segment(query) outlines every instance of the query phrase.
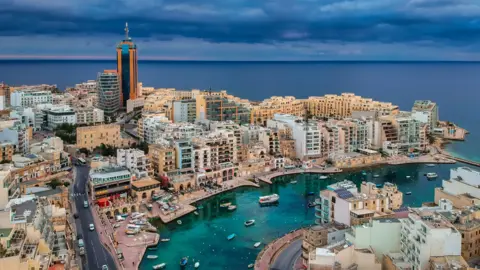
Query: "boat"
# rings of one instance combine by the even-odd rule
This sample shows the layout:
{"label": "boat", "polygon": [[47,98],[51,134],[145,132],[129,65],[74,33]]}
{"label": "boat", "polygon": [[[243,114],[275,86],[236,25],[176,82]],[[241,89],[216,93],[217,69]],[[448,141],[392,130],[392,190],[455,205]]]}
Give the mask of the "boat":
{"label": "boat", "polygon": [[204,206],[202,205],[201,205],[196,208],[200,210],[204,208]]}
{"label": "boat", "polygon": [[236,236],[236,234],[232,233],[234,234],[231,234],[227,236],[227,240],[231,240],[235,238]]}
{"label": "boat", "polygon": [[254,264],[249,264],[248,267],[249,269],[254,267]]}
{"label": "boat", "polygon": [[407,192],[404,194],[409,195],[413,194],[411,193],[413,192]]}
{"label": "boat", "polygon": [[263,196],[259,197],[259,202],[261,205],[272,204],[278,202],[279,198],[280,198],[278,194],[271,194],[273,195]]}
{"label": "boat", "polygon": [[183,257],[180,262],[180,266],[186,266],[188,262],[188,257]]}
{"label": "boat", "polygon": [[377,174],[373,175],[374,179],[375,178],[381,177]]}
{"label": "boat", "polygon": [[261,242],[256,242],[254,245],[255,248],[258,248],[261,244]]}
{"label": "boat", "polygon": [[200,264],[199,262],[196,262],[194,265],[195,268],[199,268]]}
{"label": "boat", "polygon": [[434,179],[438,177],[438,175],[437,174],[433,172],[434,173],[427,173],[426,176],[428,179]]}
{"label": "boat", "polygon": [[362,175],[366,175],[368,174],[364,171],[362,171]]}
{"label": "boat", "polygon": [[169,238],[165,238],[160,240],[162,242],[168,242],[171,240]]}
{"label": "boat", "polygon": [[294,180],[289,183],[293,184],[296,184],[298,182]]}
{"label": "boat", "polygon": [[427,167],[434,167],[437,165],[433,164],[426,164]]}
{"label": "boat", "polygon": [[226,208],[230,206],[232,204],[229,202],[225,203],[220,204],[221,209],[222,208]]}
{"label": "boat", "polygon": [[316,204],[313,202],[309,202],[308,205],[309,208],[314,207]]}
{"label": "boat", "polygon": [[147,259],[156,259],[159,257],[156,255],[149,255],[148,254]]}
{"label": "boat", "polygon": [[248,220],[244,222],[244,225],[247,227],[254,225],[255,221],[254,219],[250,219],[252,220]]}
{"label": "boat", "polygon": [[412,177],[410,176],[406,176],[407,179],[410,179]]}
{"label": "boat", "polygon": [[163,269],[166,265],[166,263],[162,263],[160,264],[155,265],[154,264],[153,269]]}
{"label": "boat", "polygon": [[229,205],[227,209],[230,211],[232,211],[236,210],[237,206],[235,205],[230,205],[230,207]]}
{"label": "boat", "polygon": [[322,180],[329,178],[327,177],[329,176],[324,175],[322,175],[318,178]]}
{"label": "boat", "polygon": [[151,247],[149,248],[148,249],[148,250],[153,251],[154,251],[158,249],[157,247]]}
{"label": "boat", "polygon": [[182,223],[182,221],[181,220],[177,220],[177,224],[181,225]]}
{"label": "boat", "polygon": [[200,214],[196,211],[194,211],[194,215],[198,215],[197,216]]}

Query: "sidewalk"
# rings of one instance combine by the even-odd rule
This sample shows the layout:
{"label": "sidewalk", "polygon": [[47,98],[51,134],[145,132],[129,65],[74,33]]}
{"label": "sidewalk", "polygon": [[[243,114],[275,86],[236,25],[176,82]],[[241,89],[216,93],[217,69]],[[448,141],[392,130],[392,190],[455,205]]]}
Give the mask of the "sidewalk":
{"label": "sidewalk", "polygon": [[276,240],[264,247],[264,249],[259,253],[255,262],[255,270],[268,270],[271,264],[275,257],[278,253],[280,251],[285,247],[292,241],[303,235],[304,229],[302,228],[291,232]]}

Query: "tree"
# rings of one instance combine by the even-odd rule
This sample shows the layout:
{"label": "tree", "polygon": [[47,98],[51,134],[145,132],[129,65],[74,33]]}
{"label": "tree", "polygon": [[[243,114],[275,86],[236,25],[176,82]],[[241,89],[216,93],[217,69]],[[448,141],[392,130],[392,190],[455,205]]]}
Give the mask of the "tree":
{"label": "tree", "polygon": [[62,184],[58,179],[54,179],[52,180],[45,185],[52,187],[50,188],[55,189],[56,189],[56,187],[61,185]]}
{"label": "tree", "polygon": [[63,184],[65,187],[69,187],[70,183],[71,182],[64,182]]}

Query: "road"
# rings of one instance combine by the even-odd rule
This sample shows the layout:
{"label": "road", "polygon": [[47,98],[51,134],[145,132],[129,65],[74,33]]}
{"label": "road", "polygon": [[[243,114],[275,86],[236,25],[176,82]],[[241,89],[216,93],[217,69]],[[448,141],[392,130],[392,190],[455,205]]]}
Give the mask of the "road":
{"label": "road", "polygon": [[294,241],[285,249],[279,254],[270,269],[273,270],[290,270],[294,269],[295,263],[297,259],[301,256],[302,250],[301,245],[302,247],[302,238],[301,238]]}
{"label": "road", "polygon": [[75,166],[75,172],[76,175],[73,190],[73,199],[75,200],[76,212],[79,216],[75,221],[76,222],[77,234],[82,234],[85,243],[86,255],[86,259],[81,259],[85,269],[89,270],[102,269],[102,265],[107,265],[109,270],[116,269],[114,261],[110,254],[106,250],[100,241],[97,231],[89,231],[89,224],[94,223],[92,213],[92,207],[84,208],[83,202],[87,200],[86,185],[88,179],[89,167],[87,166]]}

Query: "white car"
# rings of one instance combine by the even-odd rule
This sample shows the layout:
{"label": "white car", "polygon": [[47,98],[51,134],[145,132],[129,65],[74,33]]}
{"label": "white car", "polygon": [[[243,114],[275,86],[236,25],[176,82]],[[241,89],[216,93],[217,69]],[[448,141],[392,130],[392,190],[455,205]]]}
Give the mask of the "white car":
{"label": "white car", "polygon": [[96,230],[95,229],[94,224],[90,224],[89,226],[89,230],[92,231]]}

